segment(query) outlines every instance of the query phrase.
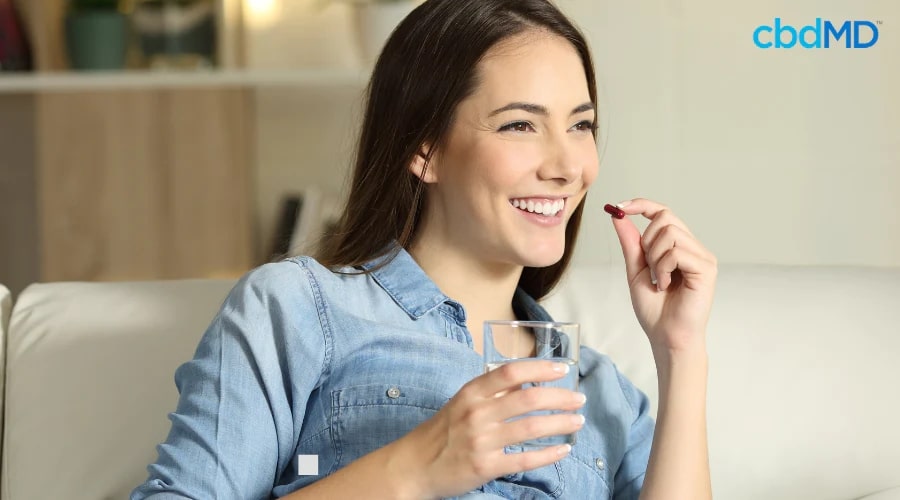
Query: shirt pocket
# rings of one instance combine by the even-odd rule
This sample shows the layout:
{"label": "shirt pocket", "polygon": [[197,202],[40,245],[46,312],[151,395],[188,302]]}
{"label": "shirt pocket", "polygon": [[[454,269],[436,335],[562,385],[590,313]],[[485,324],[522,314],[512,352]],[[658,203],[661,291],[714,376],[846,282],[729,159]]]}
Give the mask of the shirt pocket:
{"label": "shirt pocket", "polygon": [[431,417],[445,405],[449,398],[442,394],[428,389],[402,384],[369,384],[343,388],[332,391],[332,408],[330,424],[337,454],[334,470],[341,468],[361,457],[406,435],[417,426]]}

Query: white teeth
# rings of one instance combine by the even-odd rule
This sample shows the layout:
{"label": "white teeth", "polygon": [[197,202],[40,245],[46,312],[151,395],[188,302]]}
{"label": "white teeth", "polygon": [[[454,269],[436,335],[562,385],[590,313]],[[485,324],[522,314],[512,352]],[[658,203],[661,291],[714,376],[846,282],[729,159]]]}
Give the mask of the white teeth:
{"label": "white teeth", "polygon": [[534,200],[514,199],[510,203],[516,208],[533,213],[550,216],[554,216],[564,209],[565,205],[564,200],[558,200],[551,202],[535,202]]}

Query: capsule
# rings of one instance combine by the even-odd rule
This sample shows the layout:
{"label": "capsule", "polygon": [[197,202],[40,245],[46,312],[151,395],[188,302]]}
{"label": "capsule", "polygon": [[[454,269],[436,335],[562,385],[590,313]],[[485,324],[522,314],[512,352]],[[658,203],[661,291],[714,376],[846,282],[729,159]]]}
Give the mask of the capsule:
{"label": "capsule", "polygon": [[617,219],[621,219],[625,217],[625,212],[619,208],[614,205],[610,204],[606,204],[604,208],[605,211],[610,214]]}

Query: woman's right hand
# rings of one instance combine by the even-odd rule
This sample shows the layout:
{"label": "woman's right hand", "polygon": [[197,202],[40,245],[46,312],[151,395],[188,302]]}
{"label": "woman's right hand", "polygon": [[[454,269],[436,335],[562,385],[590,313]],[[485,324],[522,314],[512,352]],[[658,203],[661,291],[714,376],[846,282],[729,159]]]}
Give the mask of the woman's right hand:
{"label": "woman's right hand", "polygon": [[429,498],[461,495],[500,476],[538,468],[558,461],[571,451],[570,445],[552,446],[537,450],[506,454],[503,447],[541,437],[573,433],[583,426],[581,415],[559,414],[524,417],[511,422],[506,420],[536,410],[577,410],[585,401],[583,394],[561,388],[539,387],[520,388],[526,383],[552,381],[563,377],[569,366],[548,361],[524,361],[508,364],[471,380],[437,413],[397,442],[411,452],[406,456],[413,457],[412,476],[419,484],[420,496]]}

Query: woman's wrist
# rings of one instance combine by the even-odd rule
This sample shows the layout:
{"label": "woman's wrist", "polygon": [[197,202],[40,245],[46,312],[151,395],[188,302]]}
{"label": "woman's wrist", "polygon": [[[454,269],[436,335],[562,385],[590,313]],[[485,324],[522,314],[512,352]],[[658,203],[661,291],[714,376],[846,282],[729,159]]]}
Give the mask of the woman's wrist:
{"label": "woman's wrist", "polygon": [[674,344],[670,343],[664,344],[651,342],[651,347],[656,363],[671,363],[674,361],[694,359],[702,358],[707,356],[706,333],[703,332],[692,333],[672,336],[680,340]]}
{"label": "woman's wrist", "polygon": [[386,453],[385,458],[386,462],[387,476],[395,483],[393,488],[397,493],[396,499],[422,500],[436,498],[432,495],[427,471],[423,468],[426,462],[421,455],[421,449],[414,440],[416,430],[412,433],[398,440],[383,448]]}
{"label": "woman's wrist", "polygon": [[651,346],[656,365],[660,391],[666,390],[673,381],[678,380],[678,383],[701,384],[705,386],[708,368],[708,355],[705,340],[705,335],[696,335],[697,341],[680,345],[676,349],[669,346]]}

